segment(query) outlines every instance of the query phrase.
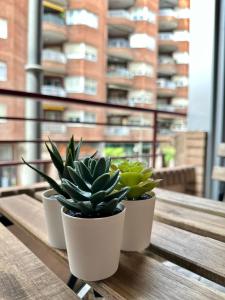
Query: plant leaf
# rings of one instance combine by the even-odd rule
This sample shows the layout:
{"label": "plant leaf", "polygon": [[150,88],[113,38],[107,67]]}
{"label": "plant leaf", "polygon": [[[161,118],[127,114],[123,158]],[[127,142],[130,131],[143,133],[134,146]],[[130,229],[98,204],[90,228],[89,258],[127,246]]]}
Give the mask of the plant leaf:
{"label": "plant leaf", "polygon": [[97,162],[93,172],[93,175],[94,179],[95,179],[101,175],[105,173],[106,167],[106,159],[102,157],[97,161]]}
{"label": "plant leaf", "polygon": [[129,188],[124,188],[119,191],[114,192],[109,195],[105,197],[104,201],[109,201],[116,198],[120,201],[122,201],[125,197],[127,194],[129,190]]}
{"label": "plant leaf", "polygon": [[69,194],[71,198],[75,201],[88,201],[91,195],[91,193],[83,191],[78,188],[79,187],[75,185],[71,182],[69,180],[63,179],[62,182],[62,187],[65,192]]}
{"label": "plant leaf", "polygon": [[110,194],[114,189],[119,181],[120,177],[119,170],[117,170],[111,177],[108,183],[105,187],[107,194]]}
{"label": "plant leaf", "polygon": [[53,153],[53,152],[50,148],[46,142],[45,144],[47,149],[50,155],[52,161],[58,172],[60,179],[63,176],[64,168],[63,162],[60,156],[60,160],[59,157]]}
{"label": "plant leaf", "polygon": [[85,180],[79,176],[77,172],[76,172],[74,168],[71,168],[69,165],[68,169],[68,173],[69,171],[70,176],[75,184],[82,190],[89,192],[90,192],[90,189],[91,185],[89,183],[85,182]]}
{"label": "plant leaf", "polygon": [[100,190],[104,190],[105,187],[108,183],[110,179],[110,177],[109,173],[106,173],[102,175],[97,178],[93,183],[91,189],[93,193],[94,193]]}

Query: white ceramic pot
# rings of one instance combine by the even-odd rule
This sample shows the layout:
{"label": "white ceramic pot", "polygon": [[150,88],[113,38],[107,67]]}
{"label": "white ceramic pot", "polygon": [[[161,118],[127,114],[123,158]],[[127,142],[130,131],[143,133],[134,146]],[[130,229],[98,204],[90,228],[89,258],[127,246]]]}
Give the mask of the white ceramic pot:
{"label": "white ceramic pot", "polygon": [[55,199],[51,197],[57,193],[52,189],[45,191],[42,195],[43,203],[44,207],[46,224],[47,227],[48,241],[51,247],[62,249],[66,249],[65,239],[64,234],[62,221],[61,210],[62,207],[60,203]]}
{"label": "white ceramic pot", "polygon": [[119,213],[110,217],[100,218],[79,218],[70,216],[65,213],[66,209],[62,207],[62,214],[67,250],[70,270],[73,275],[80,279],[87,281],[98,281],[112,276],[118,269],[122,239],[125,214],[125,209],[123,206],[123,210]]}
{"label": "white ceramic pot", "polygon": [[128,251],[142,251],[149,246],[150,242],[152,227],[154,213],[155,201],[155,197],[143,200],[135,200],[129,201],[125,200],[122,202],[126,209],[126,214],[125,218],[123,239],[122,246],[121,250]]}

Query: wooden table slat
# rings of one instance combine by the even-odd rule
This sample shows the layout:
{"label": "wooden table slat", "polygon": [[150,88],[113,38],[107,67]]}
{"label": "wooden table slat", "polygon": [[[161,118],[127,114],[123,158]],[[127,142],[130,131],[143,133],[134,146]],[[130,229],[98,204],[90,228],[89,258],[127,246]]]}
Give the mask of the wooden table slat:
{"label": "wooden table slat", "polygon": [[185,194],[176,192],[172,192],[168,190],[160,189],[156,189],[156,194],[159,201],[165,202],[170,204],[188,208],[195,210],[196,210],[223,217],[225,217],[225,203],[209,199],[199,197]]}
{"label": "wooden table slat", "polygon": [[27,248],[10,232],[2,225],[0,223],[0,299],[4,299],[6,300],[11,299],[15,300],[40,299],[47,300],[51,299],[60,300],[78,299],[78,297],[53,273]]}
{"label": "wooden table slat", "polygon": [[149,249],[171,261],[200,275],[221,285],[225,286],[225,243],[191,233],[169,225],[154,221],[151,240],[151,245]]}
{"label": "wooden table slat", "polygon": [[[177,274],[153,259],[141,254],[132,253],[128,254],[122,253],[118,272],[110,278],[100,282],[90,283],[93,287],[108,299],[120,299],[165,300],[171,299],[176,300],[181,299],[188,300],[193,299],[197,300],[210,299],[225,299],[225,295],[220,292],[209,289],[198,283]],[[19,195],[0,199],[0,211],[18,225],[22,227],[42,242],[47,243],[47,239],[45,231],[43,208],[41,203],[26,195]],[[62,258],[67,259],[65,252],[59,250],[51,249],[58,253]]]}
{"label": "wooden table slat", "polygon": [[225,242],[225,218],[218,216],[199,211],[196,211],[192,209],[181,207],[167,203],[162,202],[160,201],[156,201],[155,214],[155,219],[158,221],[192,232],[197,234],[215,239],[220,241]]}

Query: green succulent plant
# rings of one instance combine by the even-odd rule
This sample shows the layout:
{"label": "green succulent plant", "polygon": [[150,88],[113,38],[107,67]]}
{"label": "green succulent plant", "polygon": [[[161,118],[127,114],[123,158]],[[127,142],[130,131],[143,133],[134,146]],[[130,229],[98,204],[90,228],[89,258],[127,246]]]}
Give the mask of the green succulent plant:
{"label": "green succulent plant", "polygon": [[[57,170],[59,176],[61,183],[63,178],[65,179],[72,180],[68,171],[68,167],[74,167],[74,161],[77,161],[79,158],[80,150],[82,142],[82,139],[76,146],[74,140],[74,139],[73,135],[67,145],[66,152],[66,157],[65,162],[64,162],[62,157],[59,152],[56,145],[49,139],[49,146],[46,142],[45,144],[51,158],[53,164]],[[69,196],[62,187],[61,184],[59,184],[52,178],[48,176],[48,175],[34,167],[30,164],[28,163],[22,158],[23,162],[28,166],[35,171],[48,182],[51,187],[59,194],[62,194],[64,197],[69,198]]]}
{"label": "green succulent plant", "polygon": [[96,218],[110,216],[115,214],[121,210],[119,203],[125,198],[128,191],[127,187],[120,188],[120,191],[114,191],[117,184],[118,184],[120,177],[119,170],[110,175],[109,171],[112,159],[103,157],[98,159],[93,156],[85,158],[83,161],[74,161],[74,167],[67,167],[71,180],[62,178],[62,189],[69,195],[71,199],[67,199],[62,195],[55,195],[56,198],[69,212],[84,218]]}
{"label": "green succulent plant", "polygon": [[116,189],[120,191],[125,187],[129,187],[129,191],[127,194],[127,200],[138,200],[147,194],[151,196],[154,194],[152,190],[159,185],[160,179],[156,180],[153,179],[153,172],[152,168],[146,168],[145,164],[140,162],[133,162],[127,160],[117,165],[111,165],[111,171],[112,173],[120,171],[120,179],[116,187]]}

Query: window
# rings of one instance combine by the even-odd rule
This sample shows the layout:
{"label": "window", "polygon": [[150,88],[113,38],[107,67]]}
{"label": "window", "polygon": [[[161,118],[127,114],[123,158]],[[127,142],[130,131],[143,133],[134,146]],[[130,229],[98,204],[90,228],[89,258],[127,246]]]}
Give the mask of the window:
{"label": "window", "polygon": [[188,52],[175,52],[173,55],[173,57],[177,64],[189,64],[189,56]]}
{"label": "window", "polygon": [[154,69],[150,64],[144,63],[130,63],[129,66],[129,70],[133,77],[134,76],[145,76],[150,77],[154,75]]}
{"label": "window", "polygon": [[134,21],[146,21],[151,23],[155,23],[156,21],[156,16],[153,12],[148,9],[148,7],[136,7],[138,8],[133,8],[131,11],[131,19]]}
{"label": "window", "polygon": [[66,12],[66,24],[69,25],[84,25],[88,26],[92,28],[98,28],[98,16],[95,14],[91,12],[84,9],[78,9],[76,10],[70,10]]}
{"label": "window", "polygon": [[151,50],[155,50],[156,44],[156,42],[154,38],[144,33],[140,33],[136,34],[132,34],[130,37],[130,47],[133,48],[146,48]]}
{"label": "window", "polygon": [[0,81],[6,81],[7,79],[7,64],[3,62],[0,62]]}
{"label": "window", "polygon": [[187,87],[188,85],[188,78],[185,76],[175,76],[173,77],[173,81],[176,85],[176,87]]}
{"label": "window", "polygon": [[80,122],[95,123],[96,121],[96,114],[92,112],[84,111],[68,111],[66,114],[66,120],[76,122]]}
{"label": "window", "polygon": [[171,103],[174,107],[179,108],[187,108],[188,106],[188,99],[184,98],[174,98],[173,100],[172,98],[172,103]]}
{"label": "window", "polygon": [[7,20],[3,19],[0,19],[0,38],[3,39],[7,39],[8,35],[8,24]]}
{"label": "window", "polygon": [[65,80],[65,87],[67,92],[70,93],[85,93],[91,95],[96,95],[97,91],[97,81],[92,79],[87,78],[80,76],[73,76],[69,77],[66,77]]}
{"label": "window", "polygon": [[134,106],[136,104],[148,104],[152,103],[153,99],[153,95],[150,91],[142,90],[132,90],[134,91],[130,91],[128,97],[129,101],[129,105]]}
{"label": "window", "polygon": [[[2,103],[0,103],[0,117],[5,117],[7,114],[7,108],[6,104]],[[0,123],[5,123],[6,121],[7,120],[1,119],[0,118]]]}
{"label": "window", "polygon": [[97,49],[94,47],[84,43],[69,43],[65,45],[65,53],[67,58],[70,59],[83,59],[93,61],[97,61]]}

